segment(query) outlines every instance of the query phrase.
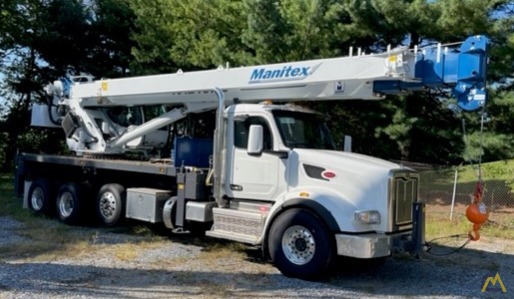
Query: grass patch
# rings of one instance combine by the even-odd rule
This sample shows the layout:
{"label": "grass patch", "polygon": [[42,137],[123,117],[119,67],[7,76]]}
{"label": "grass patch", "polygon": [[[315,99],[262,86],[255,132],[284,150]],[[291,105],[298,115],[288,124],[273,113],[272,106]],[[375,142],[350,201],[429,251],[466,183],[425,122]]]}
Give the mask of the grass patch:
{"label": "grass patch", "polygon": [[450,221],[449,219],[440,219],[432,217],[427,217],[426,220],[425,229],[426,239],[429,240],[445,236],[460,234],[466,234],[471,227],[467,221],[463,221],[462,219]]}
{"label": "grass patch", "polygon": [[[425,171],[421,172],[430,178],[430,183],[436,185],[453,185],[454,173],[457,168],[458,172],[458,177],[459,183],[476,183],[479,172],[478,171],[478,165],[465,165],[456,167]],[[512,160],[508,160],[484,163],[481,166],[482,178],[487,182],[487,180],[498,180],[507,182],[507,186],[512,190],[514,190],[514,159]]]}
{"label": "grass patch", "polygon": [[[0,258],[19,257],[37,260],[44,260],[77,257],[93,253],[102,250],[112,250],[118,259],[127,261],[136,258],[139,250],[158,246],[164,242],[163,238],[153,231],[151,227],[136,224],[118,228],[102,228],[92,227],[70,226],[61,223],[55,219],[40,215],[36,215],[29,210],[22,207],[22,199],[15,196],[14,191],[14,183],[12,175],[0,174],[0,216],[8,216],[22,223],[21,227],[12,229],[16,235],[30,241],[18,242],[0,246]],[[139,237],[136,241],[129,241],[120,244],[100,245],[95,245],[100,232],[116,232]]]}
{"label": "grass patch", "polygon": [[[443,234],[466,233],[471,229],[471,225],[464,215],[466,207],[472,202],[476,187],[478,175],[478,164],[420,172],[420,197],[427,205],[427,236],[437,237]],[[489,221],[481,227],[481,235],[501,238],[514,239],[514,160],[508,160],[485,163],[481,165],[482,178],[485,184],[485,190],[482,200],[490,211]],[[454,221],[449,221],[450,208],[453,203],[460,216],[454,217]],[[456,169],[457,171],[457,183],[454,190],[454,182]]]}
{"label": "grass patch", "polygon": [[[428,206],[426,215],[425,232],[427,241],[440,237],[459,234],[467,234],[472,228],[472,223],[465,217],[464,213],[458,213],[454,214],[453,220],[449,220],[449,214],[439,212],[431,211],[430,206]],[[514,229],[510,228],[506,228],[503,224],[499,224],[495,222],[488,221],[481,226],[480,232],[481,236],[485,236],[490,237],[514,240]],[[514,218],[511,214],[510,221]],[[507,223],[507,221],[502,221],[502,223]]]}
{"label": "grass patch", "polygon": [[8,215],[18,220],[28,220],[33,217],[32,213],[22,208],[22,200],[16,197],[14,193],[14,183],[12,175],[0,174],[0,216],[4,216]]}
{"label": "grass patch", "polygon": [[[481,164],[482,177],[486,180],[489,179],[500,180],[505,181],[510,190],[514,190],[514,160],[506,160],[504,161],[499,161]],[[477,166],[467,166],[465,167],[459,167],[459,176],[463,182],[476,182],[478,174],[478,170]]]}
{"label": "grass patch", "polygon": [[[463,191],[471,193],[475,188],[479,173],[477,165],[468,165],[449,168],[424,171],[420,171],[420,184],[421,188],[428,188],[432,191],[445,191],[451,193],[453,189],[455,170],[458,174],[457,187],[457,191]],[[508,195],[514,191],[514,159],[512,160],[491,162],[482,164],[481,169],[481,176],[485,184],[486,191],[485,196],[492,195],[491,193],[502,196],[510,197]],[[506,198],[504,203],[508,203],[508,199]]]}
{"label": "grass patch", "polygon": [[245,252],[247,248],[244,244],[233,242],[227,242],[219,241],[216,243],[212,243],[203,249],[198,258],[205,261],[207,263],[217,263],[221,260],[231,259],[235,258],[239,259],[243,259],[247,256]]}
{"label": "grass patch", "polygon": [[129,243],[113,245],[108,247],[107,251],[112,252],[115,257],[119,260],[124,261],[132,261],[139,257],[139,253],[143,250],[158,248],[162,246],[165,241],[164,240],[160,242],[152,241],[144,241],[136,243]]}

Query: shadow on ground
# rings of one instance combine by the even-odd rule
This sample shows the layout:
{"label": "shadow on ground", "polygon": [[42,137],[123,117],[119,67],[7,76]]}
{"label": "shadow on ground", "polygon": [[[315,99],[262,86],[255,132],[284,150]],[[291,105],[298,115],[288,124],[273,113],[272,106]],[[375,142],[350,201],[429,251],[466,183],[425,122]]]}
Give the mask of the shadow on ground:
{"label": "shadow on ground", "polygon": [[[0,292],[31,293],[65,296],[80,296],[129,298],[153,296],[160,297],[188,297],[202,295],[217,297],[244,297],[248,298],[295,297],[328,298],[337,297],[388,296],[471,297],[481,297],[481,291],[487,277],[499,274],[508,292],[514,292],[514,256],[505,254],[468,249],[464,249],[458,253],[447,256],[433,256],[426,254],[417,259],[406,256],[386,259],[381,266],[373,268],[364,267],[362,263],[339,259],[336,271],[328,278],[318,282],[311,282],[288,278],[278,273],[245,273],[245,262],[237,271],[227,272],[209,269],[201,270],[192,270],[116,268],[101,267],[90,265],[84,266],[61,264],[57,261],[49,263],[12,263],[0,262]],[[505,296],[498,283],[487,287],[488,295]],[[249,249],[247,263],[263,263],[255,250]],[[439,252],[449,251],[453,248],[439,247]]]}

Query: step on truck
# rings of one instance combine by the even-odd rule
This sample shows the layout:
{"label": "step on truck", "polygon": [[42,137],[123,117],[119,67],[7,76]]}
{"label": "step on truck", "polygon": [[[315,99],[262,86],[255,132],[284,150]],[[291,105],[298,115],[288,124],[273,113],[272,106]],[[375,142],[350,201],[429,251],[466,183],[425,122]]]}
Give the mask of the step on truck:
{"label": "step on truck", "polygon": [[424,208],[418,197],[419,177],[413,170],[391,162],[355,153],[337,150],[323,116],[296,103],[309,101],[382,100],[386,95],[449,88],[463,110],[481,109],[486,100],[485,78],[488,40],[483,36],[473,36],[458,45],[391,49],[383,53],[234,68],[222,67],[211,70],[116,79],[63,78],[48,86],[49,101],[45,104],[35,104],[32,109],[32,125],[62,130],[71,155],[22,153],[17,157],[16,190],[25,207],[37,213],[53,214],[66,224],[77,224],[94,219],[107,226],[115,225],[124,218],[159,224],[169,229],[202,233],[209,237],[232,240],[260,247],[284,275],[314,280],[326,273],[338,256],[366,259],[384,258],[398,252],[420,253],[424,237]]}

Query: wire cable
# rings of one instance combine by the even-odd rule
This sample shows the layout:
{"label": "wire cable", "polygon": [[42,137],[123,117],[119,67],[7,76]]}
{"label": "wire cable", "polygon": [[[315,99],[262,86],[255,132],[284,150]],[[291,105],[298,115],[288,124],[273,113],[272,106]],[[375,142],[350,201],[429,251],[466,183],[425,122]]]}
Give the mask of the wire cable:
{"label": "wire cable", "polygon": [[[425,243],[426,249],[426,253],[436,256],[445,256],[453,254],[458,252],[471,242],[471,238],[466,234],[455,234],[457,235],[453,235],[435,238],[430,241],[426,242]],[[463,237],[461,236],[466,236],[466,241],[460,246],[451,250],[451,251],[443,253],[436,253],[432,252],[432,245],[429,243],[432,243],[437,240],[441,239]]]}

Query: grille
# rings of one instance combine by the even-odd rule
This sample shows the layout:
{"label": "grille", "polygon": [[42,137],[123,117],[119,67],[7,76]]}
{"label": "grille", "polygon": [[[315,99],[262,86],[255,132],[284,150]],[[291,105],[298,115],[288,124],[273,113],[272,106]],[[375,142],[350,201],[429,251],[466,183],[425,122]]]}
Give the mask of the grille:
{"label": "grille", "polygon": [[412,176],[411,175],[407,176],[395,177],[394,184],[394,201],[396,205],[395,210],[395,224],[398,225],[406,224],[412,222],[412,203],[416,202],[418,194],[418,180],[417,176]]}

